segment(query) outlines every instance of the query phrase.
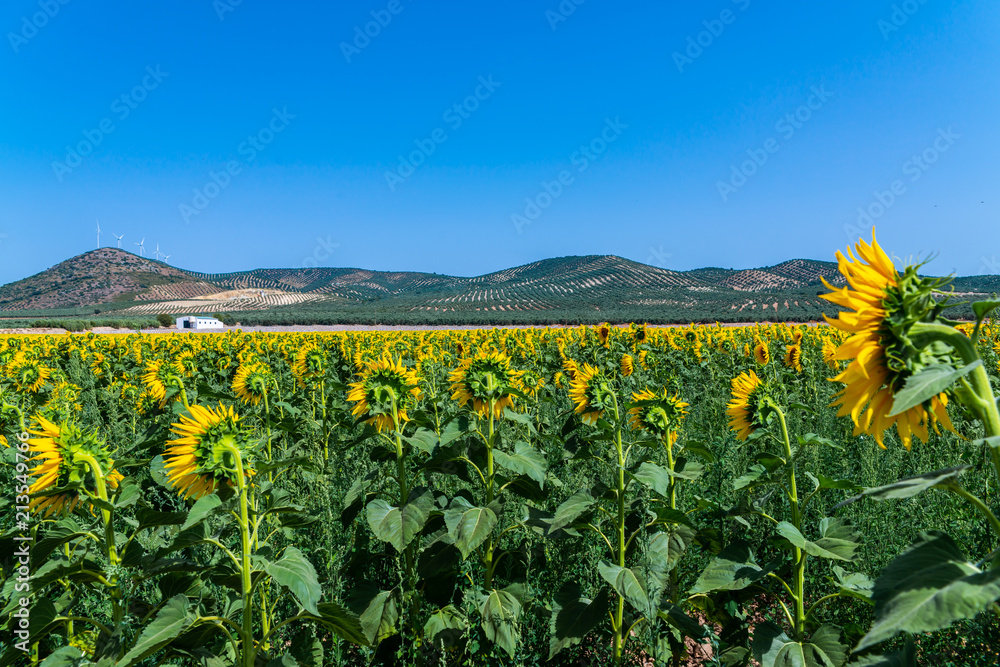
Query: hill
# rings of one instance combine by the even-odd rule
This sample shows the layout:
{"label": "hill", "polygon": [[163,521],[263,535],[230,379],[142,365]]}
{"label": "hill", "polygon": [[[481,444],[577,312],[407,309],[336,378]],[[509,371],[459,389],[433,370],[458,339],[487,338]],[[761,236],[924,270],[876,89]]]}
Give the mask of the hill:
{"label": "hill", "polygon": [[[645,319],[650,321],[816,319],[831,305],[817,297],[823,290],[821,278],[843,285],[835,263],[801,259],[790,260],[774,266],[741,270],[716,268],[676,271],[647,265],[615,256],[579,256],[548,259],[475,277],[462,277],[416,272],[390,272],[348,268],[266,269],[220,274],[187,271],[116,248],[102,248],[77,256],[31,277],[0,287],[0,307],[7,317],[29,309],[35,317],[48,310],[92,307],[131,316],[165,313],[242,313],[241,320],[252,311],[293,319],[359,318],[398,315],[408,322],[439,320],[453,322],[491,319],[529,322],[547,319]],[[1000,289],[1000,277],[985,276],[955,279],[956,289],[964,294],[987,293]]]}

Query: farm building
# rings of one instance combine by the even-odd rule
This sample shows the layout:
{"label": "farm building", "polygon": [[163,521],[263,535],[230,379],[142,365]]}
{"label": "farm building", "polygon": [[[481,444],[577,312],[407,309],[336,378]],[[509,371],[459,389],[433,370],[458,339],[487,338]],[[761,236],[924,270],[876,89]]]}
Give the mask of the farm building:
{"label": "farm building", "polygon": [[184,316],[176,319],[176,325],[178,329],[191,329],[195,330],[218,329],[222,329],[224,326],[222,322],[216,318],[193,316]]}

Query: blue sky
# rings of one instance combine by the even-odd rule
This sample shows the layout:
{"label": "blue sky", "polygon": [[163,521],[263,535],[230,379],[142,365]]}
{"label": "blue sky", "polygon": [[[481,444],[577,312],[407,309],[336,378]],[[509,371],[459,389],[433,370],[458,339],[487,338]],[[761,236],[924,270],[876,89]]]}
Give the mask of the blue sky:
{"label": "blue sky", "polygon": [[836,4],[719,0],[694,3],[574,1],[349,0],[335,3],[189,0],[161,3],[7,0],[0,19],[0,283],[20,279],[96,246],[95,219],[100,219],[103,245],[157,244],[182,269],[224,272],[262,267],[341,266],[476,275],[557,255],[612,254],[673,269],[764,266],[795,257],[827,259],[875,222],[881,243],[899,258],[936,254],[934,273],[1000,273],[1000,201],[997,197],[1000,97],[995,74],[1000,68],[1000,5],[993,1],[848,1]]}

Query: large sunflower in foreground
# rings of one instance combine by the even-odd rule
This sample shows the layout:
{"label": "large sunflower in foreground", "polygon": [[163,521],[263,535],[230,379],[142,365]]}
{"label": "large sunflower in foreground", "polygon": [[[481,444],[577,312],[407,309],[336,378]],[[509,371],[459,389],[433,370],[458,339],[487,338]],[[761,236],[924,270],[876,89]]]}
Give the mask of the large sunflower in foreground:
{"label": "large sunflower in foreground", "polygon": [[731,381],[731,386],[733,398],[727,406],[730,428],[735,431],[739,440],[744,441],[758,428],[764,424],[761,414],[761,403],[764,398],[764,385],[753,370],[742,373]]}
{"label": "large sunflower in foreground", "polygon": [[357,418],[363,418],[366,423],[375,425],[378,431],[395,428],[393,413],[395,408],[400,426],[409,419],[407,411],[412,408],[422,393],[416,372],[403,366],[401,359],[395,360],[386,353],[381,359],[369,363],[363,372],[359,381],[350,384],[347,400],[355,403],[351,413]]}
{"label": "large sunflower in foreground", "polygon": [[609,383],[599,369],[584,363],[578,369],[570,384],[569,395],[575,407],[574,412],[580,415],[582,420],[593,425],[602,417],[604,412],[613,407],[614,395]]}
{"label": "large sunflower in foreground", "polygon": [[678,394],[670,395],[666,389],[657,392],[648,389],[632,394],[632,401],[639,404],[629,409],[631,426],[635,430],[642,430],[660,438],[670,435],[670,446],[676,439],[676,432],[682,421],[688,413],[686,409],[690,404],[681,401]]}
{"label": "large sunflower in foreground", "polygon": [[244,433],[239,423],[240,417],[229,407],[220,405],[214,409],[193,405],[189,409],[190,416],[181,415],[179,423],[172,424],[171,431],[181,437],[168,442],[163,456],[170,484],[184,497],[198,499],[215,491],[220,484],[235,486],[237,479],[237,468],[233,448],[239,451],[246,478],[253,475],[250,458],[244,451]]}
{"label": "large sunflower in foreground", "polygon": [[[39,428],[28,432],[39,437],[28,439],[29,449],[34,455],[29,461],[41,461],[31,471],[30,476],[37,477],[29,488],[29,494],[35,495],[52,489],[78,485],[93,493],[97,490],[93,469],[86,459],[93,459],[101,469],[107,487],[116,488],[123,477],[113,468],[114,463],[108,450],[94,432],[85,432],[71,424],[57,425],[37,414],[34,419]],[[53,495],[33,497],[28,504],[32,512],[44,512],[45,517],[57,512],[72,512],[83,497],[78,489],[70,488],[63,492]]]}
{"label": "large sunflower in foreground", "polygon": [[894,425],[905,447],[909,449],[914,435],[926,442],[929,424],[937,428],[938,420],[950,430],[954,430],[947,413],[947,396],[942,393],[899,414],[890,416],[895,394],[902,389],[907,379],[927,363],[942,363],[939,359],[927,359],[915,353],[906,338],[909,326],[930,316],[933,320],[936,303],[932,293],[936,283],[919,277],[912,266],[900,277],[892,261],[880,247],[873,235],[871,246],[862,239],[856,245],[857,256],[849,249],[850,260],[837,251],[838,268],[850,286],[837,289],[824,280],[831,292],[821,297],[846,309],[834,319],[824,316],[830,325],[851,335],[833,354],[833,360],[854,360],[834,380],[845,385],[832,404],[839,407],[838,416],[850,415],[855,425],[855,434],[868,433],[874,436],[880,447],[884,448],[884,432]]}

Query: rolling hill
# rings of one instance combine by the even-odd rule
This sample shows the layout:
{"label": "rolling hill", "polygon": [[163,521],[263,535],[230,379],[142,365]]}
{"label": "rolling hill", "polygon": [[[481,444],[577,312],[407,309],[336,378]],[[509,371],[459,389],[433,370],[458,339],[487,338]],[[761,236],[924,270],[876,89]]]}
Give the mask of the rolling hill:
{"label": "rolling hill", "polygon": [[[65,261],[45,271],[0,288],[0,308],[7,317],[26,310],[44,314],[45,310],[99,306],[99,310],[130,315],[265,311],[280,313],[347,313],[371,310],[410,314],[409,318],[503,317],[570,317],[573,313],[641,320],[644,313],[676,319],[816,319],[829,304],[816,297],[822,291],[821,278],[843,284],[833,262],[797,259],[769,267],[742,270],[715,268],[678,271],[655,267],[614,256],[582,256],[548,259],[475,277],[462,277],[416,272],[389,272],[350,268],[265,269],[222,274],[211,274],[187,271],[116,248],[100,248]],[[956,288],[965,293],[989,293],[1000,288],[998,276],[956,278]]]}

